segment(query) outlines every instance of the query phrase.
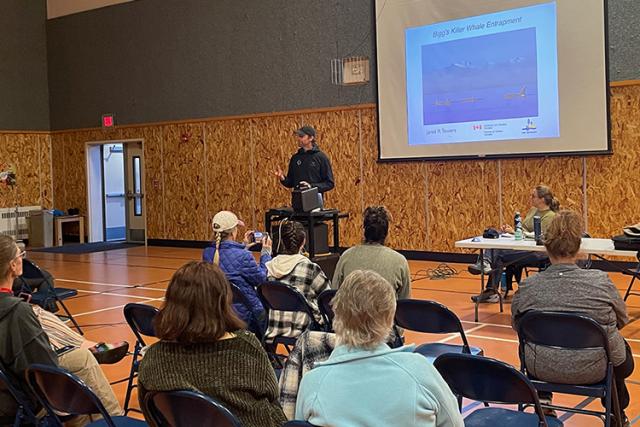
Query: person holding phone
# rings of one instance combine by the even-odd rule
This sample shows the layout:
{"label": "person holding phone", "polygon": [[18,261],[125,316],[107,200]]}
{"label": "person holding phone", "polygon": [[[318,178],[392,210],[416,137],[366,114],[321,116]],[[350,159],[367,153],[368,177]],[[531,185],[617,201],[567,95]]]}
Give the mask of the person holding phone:
{"label": "person holding phone", "polygon": [[316,187],[320,194],[327,192],[334,188],[335,184],[330,161],[326,154],[320,150],[316,142],[316,131],[312,126],[306,125],[293,132],[297,139],[299,150],[291,157],[286,176],[280,168],[274,170],[274,174],[283,186],[303,190]]}
{"label": "person holding phone", "polygon": [[[238,287],[248,300],[251,306],[250,312],[243,304],[234,304],[234,308],[242,319],[248,324],[253,324],[252,319],[256,320],[259,325],[266,327],[266,314],[264,308],[257,295],[256,287],[267,280],[267,272],[266,263],[271,260],[272,241],[268,235],[263,235],[261,239],[256,236],[256,232],[251,230],[246,232],[242,243],[236,241],[238,234],[238,228],[246,226],[232,211],[219,211],[212,220],[212,227],[214,234],[214,244],[203,251],[203,261],[218,265],[231,283]],[[260,259],[258,264],[251,253],[247,248],[257,243],[262,243]],[[249,242],[253,235],[254,242]]]}

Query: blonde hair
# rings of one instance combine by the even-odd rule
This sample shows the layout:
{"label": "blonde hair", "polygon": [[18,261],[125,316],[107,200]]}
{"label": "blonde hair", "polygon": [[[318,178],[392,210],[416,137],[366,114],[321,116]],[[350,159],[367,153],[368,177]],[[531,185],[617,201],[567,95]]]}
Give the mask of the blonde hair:
{"label": "blonde hair", "polygon": [[17,246],[15,241],[13,237],[5,235],[0,235],[0,280],[3,280],[7,278],[11,270],[10,265],[11,261],[14,260],[17,254]]}
{"label": "blonde hair", "polygon": [[233,229],[218,232],[214,232],[215,240],[216,241],[214,259],[213,257],[213,262],[215,265],[219,265],[219,261],[220,257],[219,253],[220,251],[220,245],[222,241],[228,239],[231,235],[235,227]]}
{"label": "blonde hair", "polygon": [[580,247],[583,230],[582,223],[580,216],[575,212],[567,210],[563,210],[556,214],[548,228],[544,236],[544,244],[549,255],[555,258],[567,258],[575,256],[578,252]]}
{"label": "blonde hair", "polygon": [[391,332],[396,308],[396,299],[394,290],[390,283],[376,272],[371,271],[355,270],[345,278],[332,301],[332,305],[335,315],[333,326],[337,336],[337,342],[348,347],[357,348],[371,349],[382,343],[386,342]]}

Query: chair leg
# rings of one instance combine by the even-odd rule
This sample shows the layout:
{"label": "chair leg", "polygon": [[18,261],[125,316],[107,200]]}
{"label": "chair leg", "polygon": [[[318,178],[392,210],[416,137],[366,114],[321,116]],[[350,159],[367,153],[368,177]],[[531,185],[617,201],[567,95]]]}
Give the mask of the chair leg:
{"label": "chair leg", "polygon": [[622,411],[620,407],[617,388],[615,381],[612,380],[611,390],[612,390],[611,396],[612,400],[613,410],[613,414],[615,418],[615,427],[623,427]]}
{"label": "chair leg", "polygon": [[636,278],[640,273],[640,264],[637,270],[636,268],[636,271],[632,277],[631,281],[627,289],[624,297],[623,300],[626,301],[630,294],[633,286],[633,284]]}
{"label": "chair leg", "polygon": [[136,374],[137,369],[136,368],[136,364],[139,353],[140,347],[140,343],[136,342],[132,359],[131,367],[129,376],[127,386],[126,394],[123,406],[125,417],[130,410],[129,405],[133,387],[135,387],[133,383],[134,378]]}
{"label": "chair leg", "polygon": [[71,321],[77,330],[80,335],[84,335],[84,334],[79,325],[70,312],[62,300],[56,297],[56,301],[59,302],[65,312],[67,316]]}

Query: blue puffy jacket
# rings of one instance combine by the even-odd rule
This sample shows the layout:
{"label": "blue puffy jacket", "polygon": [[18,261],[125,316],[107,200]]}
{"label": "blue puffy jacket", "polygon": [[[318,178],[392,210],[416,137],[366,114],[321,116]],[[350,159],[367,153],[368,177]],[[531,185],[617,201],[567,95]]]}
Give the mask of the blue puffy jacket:
{"label": "blue puffy jacket", "polygon": [[[267,271],[265,263],[271,260],[271,255],[267,254],[261,254],[259,266],[256,262],[251,252],[248,251],[243,244],[230,240],[225,240],[220,243],[220,254],[219,265],[229,281],[239,287],[251,305],[251,312],[250,314],[242,304],[234,304],[234,308],[244,321],[251,325],[251,318],[260,322],[264,322],[264,308],[257,295],[256,287],[267,280]],[[215,246],[205,248],[203,255],[203,260],[212,264],[216,250]]]}

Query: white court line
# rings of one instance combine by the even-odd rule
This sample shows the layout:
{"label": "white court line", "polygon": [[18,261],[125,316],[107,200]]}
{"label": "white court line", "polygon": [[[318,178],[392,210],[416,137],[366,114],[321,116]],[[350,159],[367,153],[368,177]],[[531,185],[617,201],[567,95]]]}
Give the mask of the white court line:
{"label": "white court line", "polygon": [[78,292],[82,292],[92,294],[96,294],[112,296],[123,297],[130,298],[147,300],[149,297],[145,297],[133,295],[122,294],[118,294],[107,292],[91,291],[87,290],[77,289]]}
{"label": "white court line", "polygon": [[118,287],[132,289],[138,289],[154,291],[160,291],[165,292],[165,289],[157,288],[144,287],[135,285],[111,284],[107,283],[94,282],[74,280],[62,279],[56,279],[54,280],[72,283],[87,284],[98,286],[114,287]]}
{"label": "white court line", "polygon": [[[77,314],[73,314],[74,318],[80,317],[85,315],[94,314],[106,311],[123,308],[126,304],[122,304],[122,305],[115,306],[96,310]],[[142,302],[144,302],[159,301],[164,300],[164,296],[163,298],[149,298]]]}
{"label": "white court line", "polygon": [[[476,324],[474,325],[488,326],[504,328],[512,329],[512,325],[495,324],[489,323],[477,322],[471,321],[461,320],[461,323]],[[625,336],[625,340],[631,342],[640,343],[640,339],[626,338]],[[470,332],[475,330],[475,328],[473,328],[469,330]],[[465,333],[467,332],[466,330]]]}
{"label": "white court line", "polygon": [[[454,333],[452,334],[446,338],[437,341],[437,343],[445,343],[460,337],[460,333]],[[484,325],[479,325],[474,328],[470,329],[469,331],[465,331],[465,336],[470,336],[466,333],[468,332],[473,332],[482,328],[486,326]]]}
{"label": "white court line", "polygon": [[[482,336],[478,335],[466,334],[467,337],[490,340],[505,342],[520,344],[518,340],[514,340],[495,337]],[[640,354],[638,354],[632,353],[633,357],[638,358],[640,358]]]}

